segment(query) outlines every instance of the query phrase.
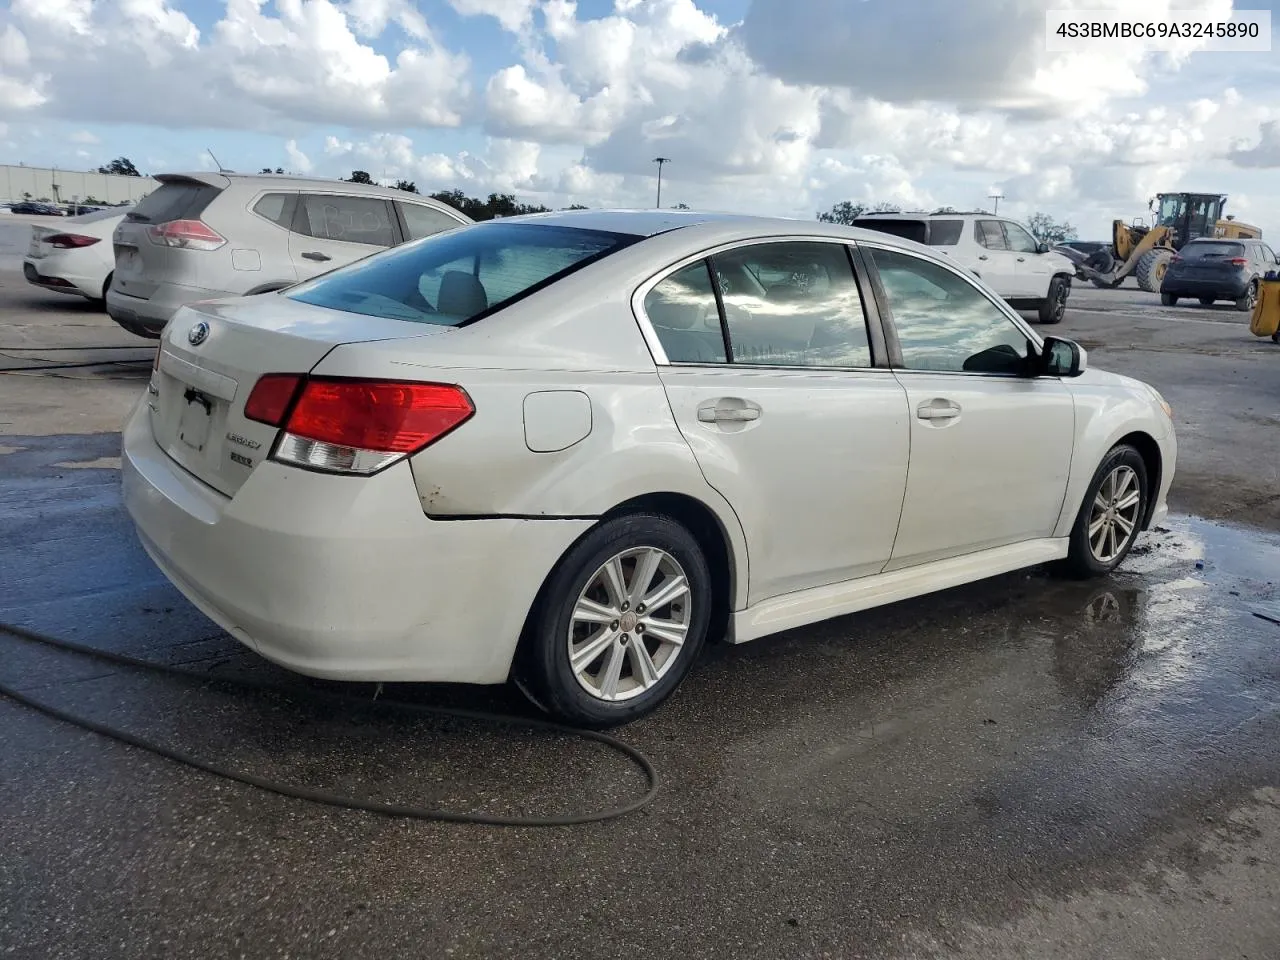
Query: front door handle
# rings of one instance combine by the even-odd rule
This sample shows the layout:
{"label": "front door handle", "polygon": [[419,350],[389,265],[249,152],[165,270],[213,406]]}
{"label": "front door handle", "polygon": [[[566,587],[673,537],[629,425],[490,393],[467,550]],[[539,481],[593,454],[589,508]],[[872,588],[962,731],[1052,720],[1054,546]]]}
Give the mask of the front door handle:
{"label": "front door handle", "polygon": [[953,419],[960,415],[962,409],[957,405],[947,400],[933,400],[920,405],[917,410],[917,417],[924,420]]}
{"label": "front door handle", "polygon": [[750,406],[728,406],[713,402],[700,406],[697,411],[697,417],[700,422],[709,423],[736,422],[746,422],[758,420],[761,412],[758,407]]}
{"label": "front door handle", "polygon": [[305,252],[300,255],[304,258],[315,261],[329,261],[331,257],[320,252]]}
{"label": "front door handle", "polygon": [[983,254],[978,256],[978,259],[984,261],[989,259],[987,255]]}
{"label": "front door handle", "polygon": [[1017,258],[1017,262],[1025,262],[1025,257],[1019,257]]}

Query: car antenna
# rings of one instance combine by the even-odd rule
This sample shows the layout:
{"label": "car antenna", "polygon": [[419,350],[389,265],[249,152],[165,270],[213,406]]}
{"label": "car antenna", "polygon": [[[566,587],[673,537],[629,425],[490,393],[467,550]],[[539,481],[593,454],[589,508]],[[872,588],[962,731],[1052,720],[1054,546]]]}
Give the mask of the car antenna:
{"label": "car antenna", "polygon": [[218,173],[228,173],[233,171],[224,168],[213,153],[211,148],[206,147],[206,150],[214,161],[218,168]]}

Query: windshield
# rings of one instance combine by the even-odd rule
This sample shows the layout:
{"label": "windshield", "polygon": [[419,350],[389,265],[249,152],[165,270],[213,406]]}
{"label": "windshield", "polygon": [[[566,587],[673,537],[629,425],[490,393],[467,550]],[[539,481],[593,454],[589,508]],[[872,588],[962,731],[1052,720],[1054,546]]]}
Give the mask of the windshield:
{"label": "windshield", "polygon": [[1167,196],[1161,199],[1157,215],[1157,223],[1161,225],[1173,226],[1181,216],[1185,206],[1185,197],[1175,196]]}
{"label": "windshield", "polygon": [[450,231],[391,248],[291,288],[286,295],[295,300],[327,308],[371,316],[456,327],[472,321],[639,240],[640,236],[543,224],[490,222]]}
{"label": "windshield", "polygon": [[1230,242],[1193,242],[1186,245],[1180,253],[1181,259],[1222,258],[1233,258],[1245,256],[1245,250],[1242,244]]}

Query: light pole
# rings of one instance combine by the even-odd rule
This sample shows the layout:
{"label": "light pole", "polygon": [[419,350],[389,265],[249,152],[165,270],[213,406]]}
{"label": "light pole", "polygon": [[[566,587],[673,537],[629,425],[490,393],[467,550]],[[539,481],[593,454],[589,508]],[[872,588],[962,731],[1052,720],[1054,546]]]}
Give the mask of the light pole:
{"label": "light pole", "polygon": [[996,202],[994,204],[993,215],[998,215],[998,202],[1002,197],[1002,193],[996,192],[988,195],[988,199],[992,199]]}
{"label": "light pole", "polygon": [[662,170],[663,166],[666,162],[670,162],[670,158],[658,157],[652,161],[658,164],[657,200],[656,205],[659,209],[661,205],[661,196]]}

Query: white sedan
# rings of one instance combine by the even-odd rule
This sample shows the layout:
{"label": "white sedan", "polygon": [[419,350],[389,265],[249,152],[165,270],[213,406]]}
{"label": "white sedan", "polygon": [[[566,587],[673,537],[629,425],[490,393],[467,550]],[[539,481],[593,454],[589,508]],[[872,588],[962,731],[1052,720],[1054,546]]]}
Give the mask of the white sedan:
{"label": "white sedan", "polygon": [[93,301],[104,302],[114,268],[112,233],[127,213],[127,208],[112,208],[62,220],[55,226],[33,225],[28,253],[24,259],[24,275],[29,282],[45,289],[84,297]]}
{"label": "white sedan", "polygon": [[159,567],[196,606],[260,655],[302,674],[347,680],[515,683],[548,712],[581,726],[613,726],[653,711],[689,673],[705,640],[738,642],[1050,561],[1071,576],[1105,575],[1123,561],[1139,534],[1165,517],[1177,450],[1168,404],[1147,384],[1086,367],[1085,352],[1070,340],[1040,336],[982,282],[924,246],[881,233],[817,223],[666,211],[578,211],[490,221],[406,244],[274,294],[188,305],[166,326],[152,378],[123,432],[123,492],[142,542]]}

